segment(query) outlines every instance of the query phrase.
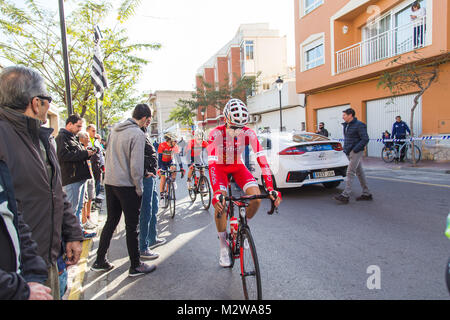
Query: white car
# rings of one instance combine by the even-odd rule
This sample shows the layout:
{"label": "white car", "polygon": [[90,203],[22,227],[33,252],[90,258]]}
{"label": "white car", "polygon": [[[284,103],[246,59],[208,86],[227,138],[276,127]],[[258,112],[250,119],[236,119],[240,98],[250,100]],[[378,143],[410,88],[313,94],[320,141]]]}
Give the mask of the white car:
{"label": "white car", "polygon": [[[279,133],[266,133],[258,134],[258,139],[266,154],[273,176],[275,188],[290,188],[313,184],[322,184],[327,188],[335,188],[345,179],[347,168],[349,162],[340,142],[314,133],[304,132],[294,132],[290,133],[286,132]],[[261,173],[261,169],[256,160],[254,152],[250,152],[250,167],[253,175],[260,185],[264,185]]]}

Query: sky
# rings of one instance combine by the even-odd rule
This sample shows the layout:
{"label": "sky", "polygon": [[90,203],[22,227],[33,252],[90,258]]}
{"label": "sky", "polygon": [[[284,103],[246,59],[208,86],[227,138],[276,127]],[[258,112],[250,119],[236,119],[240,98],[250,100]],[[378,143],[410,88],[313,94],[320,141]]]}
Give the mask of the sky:
{"label": "sky", "polygon": [[[161,43],[162,47],[159,51],[149,50],[139,54],[152,62],[145,68],[137,89],[143,92],[153,92],[157,90],[195,90],[195,77],[197,69],[234,37],[240,25],[247,23],[269,23],[271,29],[278,29],[281,36],[287,35],[288,62],[289,66],[295,66],[294,11],[294,0],[229,0],[225,1],[213,0],[143,0],[135,15],[125,23],[132,41],[138,43]],[[58,9],[58,1],[37,0],[42,6],[56,10]],[[65,0],[66,15],[74,5],[75,0]],[[116,23],[112,16],[107,23]],[[14,2],[23,3],[23,0],[14,0]],[[120,0],[114,0],[117,4]]]}

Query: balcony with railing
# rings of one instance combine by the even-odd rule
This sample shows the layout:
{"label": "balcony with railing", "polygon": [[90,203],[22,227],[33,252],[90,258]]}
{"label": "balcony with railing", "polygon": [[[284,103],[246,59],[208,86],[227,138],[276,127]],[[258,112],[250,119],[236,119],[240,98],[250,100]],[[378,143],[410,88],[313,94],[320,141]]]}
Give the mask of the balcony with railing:
{"label": "balcony with railing", "polygon": [[426,17],[422,17],[411,23],[396,27],[341,50],[336,52],[336,73],[339,74],[383,60],[421,48],[425,46],[427,42]]}

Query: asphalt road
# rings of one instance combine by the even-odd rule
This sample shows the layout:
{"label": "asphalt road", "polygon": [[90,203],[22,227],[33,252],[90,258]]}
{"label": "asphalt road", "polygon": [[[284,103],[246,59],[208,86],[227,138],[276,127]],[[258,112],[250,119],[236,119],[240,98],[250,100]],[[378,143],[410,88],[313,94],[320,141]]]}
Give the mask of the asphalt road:
{"label": "asphalt road", "polygon": [[[259,212],[250,224],[257,248],[262,275],[263,299],[450,299],[444,281],[444,269],[450,253],[450,242],[444,235],[446,218],[450,210],[450,174],[433,172],[376,169],[367,171],[369,185],[374,196],[374,202],[356,202],[353,198],[348,205],[337,204],[331,197],[342,189],[342,185],[335,190],[328,190],[319,185],[283,191],[283,201],[278,215],[267,216],[270,201],[264,201]],[[153,262],[158,266],[152,274],[136,278],[128,277],[129,262],[127,253],[123,220],[117,230],[109,251],[109,260],[117,267],[108,273],[87,272],[83,286],[82,299],[161,299],[165,300],[190,299],[225,299],[238,300],[243,298],[238,264],[232,269],[223,269],[218,264],[219,245],[213,219],[213,210],[204,211],[198,199],[193,205],[189,200],[183,181],[178,181],[177,195],[179,199],[175,219],[171,219],[167,212],[159,210],[159,235],[168,239],[167,244],[156,249],[161,256]],[[90,253],[88,267],[93,264],[98,243],[97,237]],[[360,188],[357,181],[354,186],[355,196],[359,196]],[[374,289],[368,289],[368,283],[379,285]],[[378,282],[373,280],[378,275]]]}

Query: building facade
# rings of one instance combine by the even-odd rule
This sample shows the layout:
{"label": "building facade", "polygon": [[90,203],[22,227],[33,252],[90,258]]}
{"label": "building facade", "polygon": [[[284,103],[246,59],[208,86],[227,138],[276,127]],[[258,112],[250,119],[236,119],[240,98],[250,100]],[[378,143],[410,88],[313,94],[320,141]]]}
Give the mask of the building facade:
{"label": "building facade", "polygon": [[305,131],[306,129],[305,103],[304,94],[297,94],[295,76],[286,75],[280,91],[275,84],[269,89],[248,98],[247,104],[250,114],[250,121],[249,126],[256,130],[273,131],[281,130],[286,131],[298,130]]}
{"label": "building facade", "polygon": [[169,131],[173,132],[177,132],[183,136],[190,129],[188,128],[181,127],[177,124],[169,120],[171,111],[177,107],[177,102],[181,99],[187,100],[192,99],[192,95],[193,91],[180,91],[160,90],[150,94],[148,102],[149,105],[154,111],[152,122],[150,126],[151,134],[152,137],[157,137],[161,138],[164,133]]}
{"label": "building facade", "polygon": [[[225,85],[232,86],[241,78],[245,76],[258,76],[257,80],[260,85],[254,90],[253,94],[257,94],[270,89],[275,80],[281,75],[287,74],[289,70],[287,63],[287,47],[286,36],[280,36],[278,30],[270,29],[269,24],[265,23],[258,23],[254,24],[244,24],[240,26],[234,38],[230,41],[197,70],[196,81],[197,90],[213,90]],[[214,107],[210,106],[203,111],[198,109],[197,120],[200,126],[207,128],[214,127],[223,122],[222,112]],[[212,88],[206,88],[203,84],[203,82],[210,84]]]}
{"label": "building facade", "polygon": [[[343,138],[341,112],[350,106],[355,110],[359,119],[367,123],[370,139],[379,138],[384,130],[391,131],[396,116],[400,115],[409,125],[412,103],[420,89],[412,87],[398,95],[393,95],[391,91],[378,86],[383,73],[398,70],[400,63],[420,62],[425,63],[450,51],[450,0],[420,0],[421,11],[413,13],[411,0],[295,0],[295,26],[297,78],[297,93],[306,93],[306,124],[308,132],[316,130],[319,122],[323,122],[333,138]],[[414,136],[429,135],[445,135],[450,133],[450,109],[448,103],[450,96],[450,63],[439,66],[439,79],[424,93],[414,114]],[[448,157],[448,152],[444,150],[444,155],[433,155],[433,149],[443,141],[433,141],[424,146],[425,154],[432,158]],[[368,156],[380,156],[382,145],[372,140],[367,147]]]}

